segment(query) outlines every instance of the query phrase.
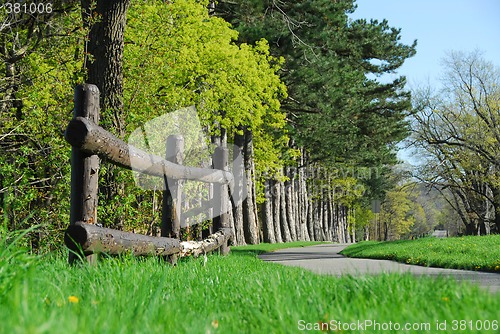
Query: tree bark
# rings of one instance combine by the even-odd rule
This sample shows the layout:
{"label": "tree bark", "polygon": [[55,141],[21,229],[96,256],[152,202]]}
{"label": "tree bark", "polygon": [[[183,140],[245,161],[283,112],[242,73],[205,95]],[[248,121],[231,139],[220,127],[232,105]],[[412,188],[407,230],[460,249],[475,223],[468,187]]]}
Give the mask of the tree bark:
{"label": "tree bark", "polygon": [[[86,53],[91,56],[85,58],[86,66],[88,73],[88,82],[96,85],[101,93],[101,105],[103,124],[115,130],[120,138],[124,138],[125,128],[123,113],[123,63],[124,35],[127,11],[130,4],[130,0],[116,0],[112,1],[104,0],[98,0],[94,9],[90,8],[94,5],[94,1],[88,0],[81,0],[82,10],[82,14],[85,26],[90,29],[86,45]],[[98,14],[99,20],[94,19]]]}
{"label": "tree bark", "polygon": [[330,219],[329,224],[329,233],[328,237],[330,241],[334,242],[337,238],[337,230],[336,232],[337,223],[336,221],[337,217],[335,213],[334,202],[335,202],[334,191],[335,190],[331,190],[329,191],[328,210]]}
{"label": "tree bark", "polygon": [[341,220],[343,223],[343,230],[345,242],[351,243],[350,236],[349,231],[348,231],[347,212],[347,207],[343,205],[341,205]]}
{"label": "tree bark", "polygon": [[244,167],[244,158],[242,149],[245,143],[244,139],[244,135],[235,134],[234,139],[233,164],[234,187],[237,192],[233,193],[232,199],[233,211],[233,216],[235,228],[235,241],[236,245],[245,245],[244,219],[243,218],[243,197],[247,192],[246,188],[247,184],[244,181],[245,170]]}
{"label": "tree bark", "polygon": [[493,224],[491,232],[494,233],[500,234],[500,188],[496,187],[490,186],[492,192],[493,202],[493,207],[494,221],[493,219],[494,224]]}
{"label": "tree bark", "polygon": [[287,218],[286,196],[285,182],[280,182],[280,204],[279,202],[280,210],[280,217],[282,234],[282,238],[284,242],[290,242],[294,240],[291,237],[289,226]]}
{"label": "tree bark", "polygon": [[65,233],[64,241],[67,247],[76,253],[82,253],[86,255],[102,252],[113,255],[118,255],[127,252],[131,252],[135,255],[152,255],[165,256],[174,254],[180,251],[180,243],[178,239],[148,236],[101,227],[94,225],[81,222],[77,222],[69,226]]}
{"label": "tree bark", "polygon": [[[304,168],[299,168],[298,191],[298,205],[299,211],[298,216],[300,220],[299,222],[301,230],[302,240],[306,241],[310,241],[310,237],[308,232],[307,223],[308,199],[308,195],[305,174]],[[304,164],[304,158],[302,153],[300,164],[302,167]]]}
{"label": "tree bark", "polygon": [[300,191],[298,178],[298,174],[296,172],[295,175],[292,185],[292,193],[293,213],[295,221],[295,226],[296,230],[297,240],[302,241],[304,241],[304,235],[302,231],[301,224],[300,214],[299,197],[299,191]]}
{"label": "tree bark", "polygon": [[326,241],[330,241],[329,226],[330,221],[329,214],[329,196],[330,192],[329,189],[326,189],[323,196],[322,205],[322,228],[323,240]]}
{"label": "tree bark", "polygon": [[281,201],[280,183],[275,180],[271,180],[271,196],[270,202],[272,203],[273,217],[273,221],[275,233],[276,242],[282,243],[283,241],[281,230],[281,217],[280,213]]}
{"label": "tree bark", "polygon": [[313,193],[309,192],[310,196],[308,199],[307,221],[308,230],[310,239],[312,241],[317,241],[315,225],[315,203],[313,199],[312,194]]}
{"label": "tree bark", "polygon": [[271,185],[269,179],[266,179],[264,188],[265,194],[265,200],[261,207],[262,217],[261,222],[262,220],[262,226],[264,242],[269,243],[275,243],[276,239],[274,231],[272,203],[272,197],[270,189]]}
{"label": "tree bark", "polygon": [[103,252],[112,255],[118,255],[130,252],[134,255],[139,256],[167,256],[178,255],[182,257],[189,256],[198,256],[223,247],[233,235],[232,229],[228,228],[223,228],[201,241],[191,241],[181,242],[177,239],[170,238],[149,236],[100,227],[95,225],[77,222],[66,229],[64,238],[66,246],[76,253],[84,253],[81,255],[86,255]]}
{"label": "tree bark", "polygon": [[[229,229],[231,225],[229,218],[228,212],[231,211],[231,208],[229,200],[229,190],[227,184],[219,184],[214,186],[214,202],[217,206],[216,208],[219,212],[219,216],[214,218],[213,225],[215,230],[220,230],[224,228]],[[228,170],[228,148],[219,146],[216,149],[213,156],[213,166],[218,169],[226,171]],[[226,255],[230,252],[227,243],[223,243],[220,247],[220,251],[222,255]]]}
{"label": "tree bark", "polygon": [[[101,119],[103,127],[115,133],[120,138],[124,138],[125,132],[125,125],[123,109],[123,64],[124,34],[126,23],[126,16],[131,0],[100,0],[96,2],[91,0],[81,0],[82,14],[84,25],[89,31],[85,47],[85,64],[87,71],[87,82],[97,86],[101,94]],[[117,179],[117,171],[115,166],[109,164],[100,177],[100,190],[104,195],[104,201],[109,202],[117,196],[125,196],[125,184]],[[116,226],[123,226],[123,218],[118,216],[113,218]]]}
{"label": "tree bark", "polygon": [[296,242],[297,238],[297,235],[295,217],[293,213],[294,212],[293,203],[293,176],[288,167],[285,170],[286,175],[289,179],[284,183],[285,189],[285,203],[287,222],[289,228],[291,240]]}
{"label": "tree bark", "polygon": [[259,239],[258,222],[255,213],[256,211],[254,198],[255,194],[254,173],[253,150],[253,135],[251,131],[246,129],[245,131],[244,152],[244,164],[247,186],[247,196],[243,202],[243,211],[244,223],[245,239],[247,244],[259,244]]}

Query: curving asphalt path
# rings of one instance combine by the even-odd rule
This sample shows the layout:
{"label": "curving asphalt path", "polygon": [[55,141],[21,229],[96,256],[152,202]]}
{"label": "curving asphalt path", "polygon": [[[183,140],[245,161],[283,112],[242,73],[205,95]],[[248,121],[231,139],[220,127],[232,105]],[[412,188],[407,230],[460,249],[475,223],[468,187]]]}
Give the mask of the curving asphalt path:
{"label": "curving asphalt path", "polygon": [[478,285],[492,292],[500,293],[500,274],[462,270],[437,268],[409,265],[387,260],[380,260],[348,258],[338,253],[349,245],[343,244],[323,244],[319,245],[297,248],[289,248],[259,255],[260,259],[285,265],[301,267],[320,274],[327,274],[339,276],[346,274],[374,274],[395,272],[404,273],[408,272],[417,275],[437,276],[442,275],[452,277],[459,281],[468,281]]}

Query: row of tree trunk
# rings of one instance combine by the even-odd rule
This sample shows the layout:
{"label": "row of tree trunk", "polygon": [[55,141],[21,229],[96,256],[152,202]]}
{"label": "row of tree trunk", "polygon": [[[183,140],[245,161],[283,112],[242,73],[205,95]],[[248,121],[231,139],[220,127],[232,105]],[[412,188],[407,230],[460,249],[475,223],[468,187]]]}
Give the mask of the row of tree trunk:
{"label": "row of tree trunk", "polygon": [[[243,179],[246,184],[239,188],[248,193],[240,205],[233,200],[233,210],[231,220],[235,235],[234,241],[235,245],[256,244],[260,242],[275,243],[298,241],[328,241],[344,243],[354,242],[354,236],[350,234],[347,217],[347,208],[335,200],[334,191],[331,187],[318,185],[318,182],[324,181],[325,176],[314,172],[314,166],[306,165],[306,157],[302,154],[297,164],[304,167],[285,167],[274,177],[263,177],[258,181],[263,182],[264,190],[264,202],[257,204],[256,185],[257,178],[253,156],[252,131],[245,131],[243,135],[237,135],[235,139],[235,145],[240,148],[243,155],[243,166],[233,166],[233,172],[237,181]],[[244,172],[245,178],[241,177]]]}

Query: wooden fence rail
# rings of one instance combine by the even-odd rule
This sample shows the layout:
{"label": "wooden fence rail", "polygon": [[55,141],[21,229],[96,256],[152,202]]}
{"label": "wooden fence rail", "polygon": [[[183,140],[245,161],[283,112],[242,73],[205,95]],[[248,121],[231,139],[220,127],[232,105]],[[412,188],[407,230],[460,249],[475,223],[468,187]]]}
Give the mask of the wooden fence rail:
{"label": "wooden fence rail", "polygon": [[166,176],[170,178],[177,179],[195,180],[203,182],[226,184],[232,182],[232,173],[221,170],[207,169],[183,166],[169,161],[165,159],[148,153],[142,150],[129,145],[116,137],[112,134],[83,117],[77,117],[69,123],[67,128],[65,138],[71,145],[88,154],[95,154],[102,158],[110,161],[119,166],[132,170],[154,176],[162,177]]}
{"label": "wooden fence rail", "polygon": [[[224,255],[229,251],[227,246],[228,240],[233,236],[233,232],[229,227],[227,214],[229,199],[229,185],[234,177],[227,171],[228,153],[226,148],[217,147],[213,157],[214,169],[188,167],[182,165],[182,154],[183,138],[177,135],[169,136],[166,145],[166,158],[161,158],[129,145],[99,126],[99,91],[95,85],[85,84],[76,87],[74,101],[74,117],[66,129],[65,138],[72,146],[71,200],[70,224],[65,234],[65,243],[71,251],[69,261],[73,262],[79,253],[86,256],[96,253],[120,254],[124,252],[130,252],[136,255],[151,255],[168,256],[171,262],[175,262],[178,256],[199,255],[219,248]],[[142,173],[163,178],[165,183],[163,195],[161,237],[148,236],[101,227],[97,223],[97,192],[99,165],[99,157],[119,166]],[[221,213],[213,222],[214,232],[202,241],[180,242],[181,193],[180,180],[194,180],[214,184],[214,193],[220,200],[208,200],[222,206],[215,211]]]}

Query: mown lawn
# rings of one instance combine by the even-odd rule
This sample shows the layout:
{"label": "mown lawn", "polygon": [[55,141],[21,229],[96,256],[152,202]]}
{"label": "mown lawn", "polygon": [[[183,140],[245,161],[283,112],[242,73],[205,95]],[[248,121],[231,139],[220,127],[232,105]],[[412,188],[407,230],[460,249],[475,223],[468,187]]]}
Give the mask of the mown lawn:
{"label": "mown lawn", "polygon": [[349,257],[384,259],[394,260],[405,263],[426,266],[472,270],[494,272],[500,272],[500,235],[491,235],[487,236],[472,236],[448,238],[425,238],[414,240],[407,240],[388,242],[375,242],[371,241],[358,243],[350,246],[343,250],[342,254]]}
{"label": "mown lawn", "polygon": [[340,278],[316,275],[305,270],[260,261],[255,253],[274,246],[252,246],[235,248],[227,258],[216,255],[209,256],[205,266],[203,259],[188,259],[173,267],[154,259],[128,257],[102,259],[97,266],[80,265],[71,267],[67,265],[65,253],[35,258],[13,247],[6,249],[4,244],[0,249],[0,333],[251,333],[301,333],[322,326],[325,332],[362,332],[368,333],[379,332],[376,327],[392,329],[384,332],[402,333],[398,326],[415,326],[422,329],[410,333],[436,332],[437,323],[446,324],[448,332],[452,332],[453,321],[470,321],[471,329],[462,332],[482,332],[477,326],[498,328],[498,312],[500,301],[498,297],[471,285],[460,285],[449,279],[415,278],[409,275],[349,276]]}

